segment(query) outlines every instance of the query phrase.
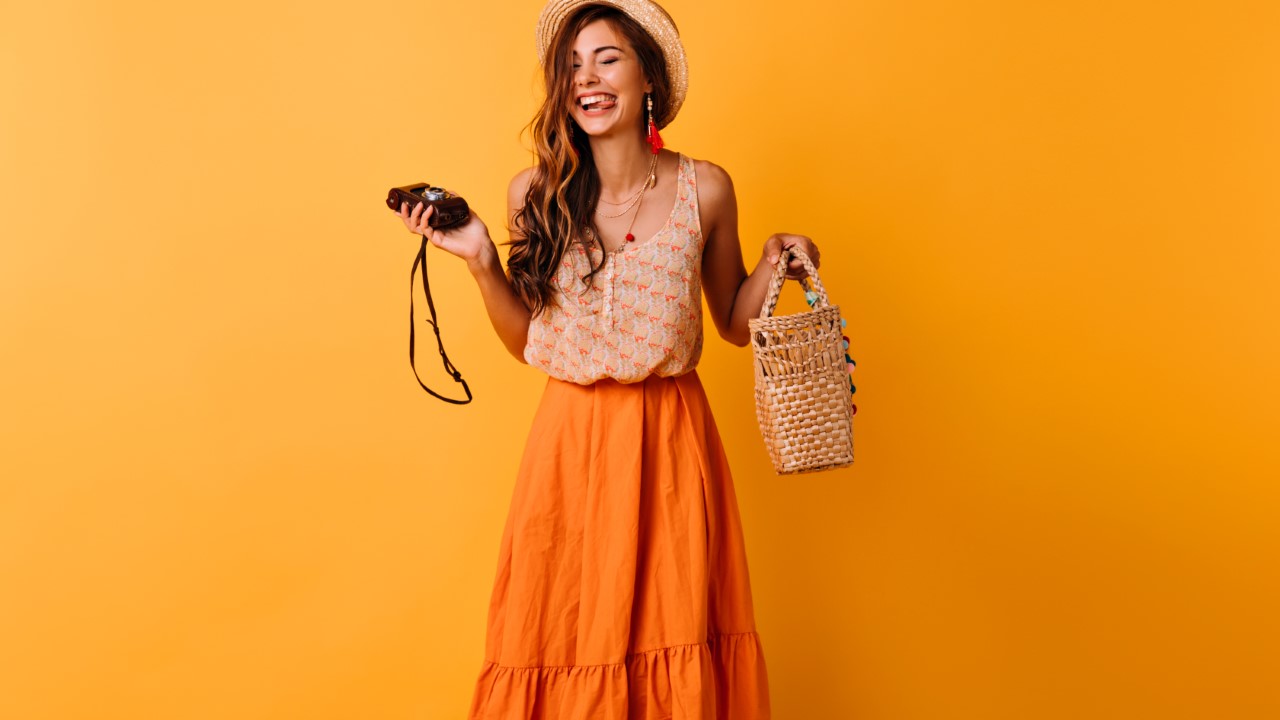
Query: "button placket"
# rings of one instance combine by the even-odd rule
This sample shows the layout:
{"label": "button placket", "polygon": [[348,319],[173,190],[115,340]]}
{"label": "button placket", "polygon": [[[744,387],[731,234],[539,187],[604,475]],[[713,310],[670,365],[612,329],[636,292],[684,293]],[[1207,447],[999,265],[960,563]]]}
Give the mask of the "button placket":
{"label": "button placket", "polygon": [[612,302],[614,291],[613,279],[614,273],[614,263],[615,253],[609,253],[606,258],[606,264],[604,282],[603,318],[608,327],[612,329],[614,325],[612,314]]}

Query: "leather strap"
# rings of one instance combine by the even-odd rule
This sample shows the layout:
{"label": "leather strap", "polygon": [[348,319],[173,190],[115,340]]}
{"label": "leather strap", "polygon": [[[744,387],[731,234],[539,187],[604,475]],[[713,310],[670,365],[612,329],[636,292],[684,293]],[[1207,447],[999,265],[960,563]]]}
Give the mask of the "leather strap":
{"label": "leather strap", "polygon": [[[436,313],[429,286],[426,255],[429,240],[423,235],[422,244],[412,266],[410,281],[410,323],[409,356],[415,377],[423,389],[433,396],[443,401],[454,404],[466,404],[472,402],[472,394],[465,380],[463,380],[460,373],[451,363],[445,351],[437,322]],[[429,321],[435,334],[444,368],[452,377],[455,382],[460,383],[466,396],[466,400],[448,398],[432,390],[421,379],[415,366],[415,328],[413,296],[413,288],[414,276],[418,270],[421,264],[422,286],[426,297],[431,317]]]}

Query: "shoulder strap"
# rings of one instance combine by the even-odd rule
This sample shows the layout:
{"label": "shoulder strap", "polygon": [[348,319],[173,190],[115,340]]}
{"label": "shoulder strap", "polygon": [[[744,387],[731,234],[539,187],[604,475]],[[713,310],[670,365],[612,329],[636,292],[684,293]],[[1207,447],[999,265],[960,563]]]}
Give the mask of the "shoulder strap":
{"label": "shoulder strap", "polygon": [[702,222],[700,205],[696,185],[696,172],[693,159],[682,153],[679,156],[679,169],[678,178],[680,186],[677,191],[677,204],[682,193],[687,193],[688,201],[691,206],[692,221],[697,229],[700,244],[705,243],[705,238],[702,232]]}
{"label": "shoulder strap", "polygon": [[[466,382],[447,357],[441,338],[434,305],[429,287],[426,256],[427,245],[429,240],[423,235],[422,243],[411,270],[410,285],[410,323],[409,358],[415,377],[423,389],[434,397],[452,404],[466,404],[472,401],[472,395]],[[415,327],[413,297],[413,288],[414,276],[418,270],[421,264],[422,285],[428,304],[431,317],[428,321],[431,325],[436,337],[444,368],[452,377],[455,382],[460,383],[466,396],[465,400],[448,398],[430,389],[421,379],[416,369],[415,360]]]}

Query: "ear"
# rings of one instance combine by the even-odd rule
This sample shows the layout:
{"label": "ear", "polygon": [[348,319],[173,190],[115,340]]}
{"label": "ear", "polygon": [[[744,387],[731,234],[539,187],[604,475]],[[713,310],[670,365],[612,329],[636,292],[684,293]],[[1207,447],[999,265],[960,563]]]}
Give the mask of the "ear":
{"label": "ear", "polygon": [[644,89],[645,93],[652,93],[653,89],[653,85],[652,81],[651,81],[646,78]]}

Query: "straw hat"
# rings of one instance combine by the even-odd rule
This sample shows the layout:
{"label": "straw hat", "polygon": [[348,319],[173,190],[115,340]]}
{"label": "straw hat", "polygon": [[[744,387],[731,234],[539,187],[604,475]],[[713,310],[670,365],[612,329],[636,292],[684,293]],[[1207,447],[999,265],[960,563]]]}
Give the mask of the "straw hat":
{"label": "straw hat", "polygon": [[549,0],[542,10],[536,27],[537,49],[540,62],[545,62],[547,50],[553,37],[564,21],[572,12],[585,5],[602,4],[618,8],[642,26],[657,43],[665,56],[667,73],[671,88],[667,111],[663,117],[654,121],[661,129],[674,119],[687,94],[687,60],[675,23],[668,13],[653,0]]}

